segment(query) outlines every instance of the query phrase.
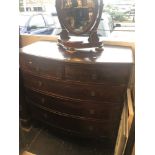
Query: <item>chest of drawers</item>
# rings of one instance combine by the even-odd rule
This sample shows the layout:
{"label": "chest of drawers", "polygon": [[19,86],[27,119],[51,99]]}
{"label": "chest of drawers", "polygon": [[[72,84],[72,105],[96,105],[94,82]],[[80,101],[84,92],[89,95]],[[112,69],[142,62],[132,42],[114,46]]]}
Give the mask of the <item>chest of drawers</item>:
{"label": "chest of drawers", "polygon": [[59,49],[55,43],[44,41],[39,41],[23,48],[20,51],[20,68],[22,73],[26,104],[28,105],[31,117],[56,128],[82,136],[106,139],[113,148],[116,141],[116,139],[120,120],[129,80],[133,61],[132,56],[132,52],[130,48],[113,46],[105,46],[102,54],[91,59],[89,53],[75,53],[77,55],[67,56]]}

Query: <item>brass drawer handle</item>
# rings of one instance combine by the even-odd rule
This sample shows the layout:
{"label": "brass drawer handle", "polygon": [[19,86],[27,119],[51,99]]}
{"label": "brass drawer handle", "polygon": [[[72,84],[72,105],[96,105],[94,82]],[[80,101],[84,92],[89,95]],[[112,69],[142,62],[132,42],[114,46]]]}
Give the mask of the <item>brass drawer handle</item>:
{"label": "brass drawer handle", "polygon": [[45,103],[45,98],[41,98],[41,102],[44,103]]}
{"label": "brass drawer handle", "polygon": [[42,82],[40,80],[38,83],[39,86],[42,86]]}
{"label": "brass drawer handle", "polygon": [[94,109],[90,109],[89,112],[91,114],[95,114],[95,110]]}
{"label": "brass drawer handle", "polygon": [[92,74],[92,80],[96,80],[97,79],[97,75],[96,74]]}
{"label": "brass drawer handle", "polygon": [[96,94],[95,93],[95,91],[91,91],[91,95],[93,98]]}

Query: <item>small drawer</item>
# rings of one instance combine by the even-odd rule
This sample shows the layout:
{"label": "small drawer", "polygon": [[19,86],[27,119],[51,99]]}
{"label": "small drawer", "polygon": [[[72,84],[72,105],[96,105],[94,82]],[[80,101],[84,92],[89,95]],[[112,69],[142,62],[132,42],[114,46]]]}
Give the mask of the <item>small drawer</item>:
{"label": "small drawer", "polygon": [[121,110],[122,105],[118,103],[113,104],[107,103],[98,104],[91,102],[84,102],[69,100],[62,98],[58,98],[50,96],[40,93],[33,91],[29,89],[26,89],[26,91],[27,101],[31,103],[32,104],[37,104],[43,107],[45,107],[55,111],[71,115],[79,117],[81,117],[93,119],[112,120],[118,117],[117,115],[120,113],[120,108]]}
{"label": "small drawer", "polygon": [[131,66],[131,64],[123,64],[115,63],[117,64],[112,63],[94,64],[86,64],[66,63],[65,66],[65,76],[66,80],[78,81],[85,82],[90,83],[88,82],[103,83],[113,83],[126,84],[128,83]]}
{"label": "small drawer", "polygon": [[42,109],[32,105],[30,106],[31,112],[31,114],[33,118],[40,120],[49,124],[52,126],[54,126],[60,128],[77,133],[80,133],[84,135],[90,135],[94,137],[96,136],[101,137],[112,137],[113,135],[114,126],[116,126],[116,122],[118,121],[110,122],[112,121],[106,121],[102,122],[92,121],[85,119],[85,120],[73,118],[69,116],[65,116],[60,114],[53,113],[47,110]]}
{"label": "small drawer", "polygon": [[117,86],[119,85],[114,86],[102,84],[93,84],[85,85],[81,83],[75,83],[67,82],[60,80],[56,80],[44,79],[40,77],[31,75],[29,74],[23,74],[24,79],[24,83],[27,87],[39,90],[56,95],[56,96],[60,96],[72,99],[74,99],[86,101],[107,102],[123,102],[126,88],[127,87],[123,85]]}
{"label": "small drawer", "polygon": [[52,60],[41,57],[32,56],[24,54],[20,54],[20,66],[23,70],[27,70],[28,71],[33,72],[33,74],[44,75],[52,78],[56,78],[61,79],[62,77],[62,63],[58,61],[54,60],[50,61]]}

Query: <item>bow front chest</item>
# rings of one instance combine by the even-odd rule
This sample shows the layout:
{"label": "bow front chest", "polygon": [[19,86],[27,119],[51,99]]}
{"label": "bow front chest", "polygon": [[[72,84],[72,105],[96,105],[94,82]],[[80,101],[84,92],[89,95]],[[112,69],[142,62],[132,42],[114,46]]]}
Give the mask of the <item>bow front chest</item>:
{"label": "bow front chest", "polygon": [[41,121],[55,128],[63,130],[63,131],[82,136],[107,139],[106,140],[113,148],[116,141],[121,115],[128,85],[133,61],[131,49],[126,47],[110,46],[105,46],[103,52],[96,56],[91,52],[80,52],[70,55],[66,55],[55,43],[47,41],[40,41],[24,47],[20,49],[20,66],[21,74],[23,78],[24,92],[25,99],[32,119]]}

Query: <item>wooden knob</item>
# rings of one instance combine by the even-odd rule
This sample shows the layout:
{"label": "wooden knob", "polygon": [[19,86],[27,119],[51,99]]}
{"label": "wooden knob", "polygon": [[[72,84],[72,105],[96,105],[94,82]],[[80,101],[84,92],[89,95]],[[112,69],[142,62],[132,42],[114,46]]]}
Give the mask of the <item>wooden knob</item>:
{"label": "wooden knob", "polygon": [[97,75],[96,74],[92,74],[92,80],[96,80],[97,79]]}
{"label": "wooden knob", "polygon": [[30,64],[32,64],[32,61],[30,60],[27,62]]}
{"label": "wooden knob", "polygon": [[95,91],[91,91],[91,96],[94,97],[95,95]]}
{"label": "wooden knob", "polygon": [[90,109],[89,112],[91,114],[95,114],[95,110],[94,109]]}
{"label": "wooden knob", "polygon": [[44,113],[43,116],[46,120],[47,118],[48,117],[46,113]]}
{"label": "wooden knob", "polygon": [[38,83],[39,86],[42,86],[42,82],[40,80]]}
{"label": "wooden knob", "polygon": [[57,78],[62,78],[62,76],[61,72],[57,72],[57,75],[56,73]]}
{"label": "wooden knob", "polygon": [[39,71],[39,67],[36,67],[36,71]]}
{"label": "wooden knob", "polygon": [[45,103],[45,99],[43,97],[41,100],[42,103]]}
{"label": "wooden knob", "polygon": [[89,131],[93,131],[94,127],[90,125],[89,128],[88,126]]}

